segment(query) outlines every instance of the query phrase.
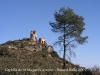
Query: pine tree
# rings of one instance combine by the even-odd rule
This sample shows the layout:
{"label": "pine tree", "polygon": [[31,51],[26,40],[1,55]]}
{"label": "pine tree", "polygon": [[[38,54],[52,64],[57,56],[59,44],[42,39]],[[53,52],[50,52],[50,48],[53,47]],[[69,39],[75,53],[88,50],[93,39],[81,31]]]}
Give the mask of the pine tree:
{"label": "pine tree", "polygon": [[81,44],[85,43],[87,38],[88,38],[88,36],[82,37],[81,35],[83,31],[84,29],[85,31],[84,24],[85,26],[84,19],[83,17],[76,14],[75,14],[71,8],[67,8],[67,10],[65,7],[61,7],[59,11],[54,13],[55,21],[57,22],[50,22],[50,26],[53,28],[51,30],[55,33],[60,33],[60,37],[59,35],[57,42],[56,40],[55,45],[58,45],[63,46],[63,52],[64,50],[63,59],[63,69],[67,68],[66,67],[66,51],[69,51],[71,55],[73,53],[72,48],[77,46],[75,45],[77,44]]}

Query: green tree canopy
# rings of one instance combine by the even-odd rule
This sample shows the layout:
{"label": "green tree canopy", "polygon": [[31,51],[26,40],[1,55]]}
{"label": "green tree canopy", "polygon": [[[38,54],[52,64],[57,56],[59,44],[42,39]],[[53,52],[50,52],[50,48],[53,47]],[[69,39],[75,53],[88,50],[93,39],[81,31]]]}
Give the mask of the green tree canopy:
{"label": "green tree canopy", "polygon": [[75,14],[71,8],[67,8],[67,9],[63,7],[59,9],[59,11],[54,13],[55,21],[57,22],[50,22],[51,28],[52,26],[52,31],[55,33],[60,33],[60,37],[59,35],[57,42],[56,40],[55,45],[59,44],[60,46],[63,45],[64,54],[63,57],[63,68],[65,68],[66,64],[66,60],[65,55],[66,57],[66,51],[69,51],[71,55],[72,51],[72,49],[70,48],[76,47],[76,43],[81,44],[85,43],[87,38],[89,38],[87,36],[83,37],[81,35],[83,31],[84,29],[85,31],[84,24],[85,26],[84,19],[83,17],[76,14]]}

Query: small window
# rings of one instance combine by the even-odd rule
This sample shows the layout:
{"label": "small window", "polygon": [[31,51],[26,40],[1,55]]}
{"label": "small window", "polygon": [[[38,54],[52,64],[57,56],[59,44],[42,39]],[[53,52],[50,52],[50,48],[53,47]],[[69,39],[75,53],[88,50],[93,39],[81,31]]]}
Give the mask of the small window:
{"label": "small window", "polygon": [[44,41],[42,41],[42,43],[43,45]]}

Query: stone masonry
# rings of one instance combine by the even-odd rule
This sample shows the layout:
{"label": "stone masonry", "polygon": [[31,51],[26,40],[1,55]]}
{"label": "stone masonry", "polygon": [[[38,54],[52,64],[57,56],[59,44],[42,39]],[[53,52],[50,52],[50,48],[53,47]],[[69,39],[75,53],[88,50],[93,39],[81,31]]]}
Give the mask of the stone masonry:
{"label": "stone masonry", "polygon": [[37,38],[36,31],[34,30],[30,32],[30,36],[31,40],[36,42],[37,40]]}
{"label": "stone masonry", "polygon": [[[33,29],[30,33],[30,38],[33,42],[40,42],[38,43],[43,44],[41,45],[47,47],[47,51],[50,52],[52,52],[54,50],[52,46],[48,45],[47,46],[46,39],[44,38],[39,38],[39,40],[37,41],[37,37],[35,29],[34,31]],[[42,46],[42,48],[43,48],[43,47]]]}
{"label": "stone masonry", "polygon": [[39,42],[42,44],[46,44],[46,39],[44,38],[39,38]]}

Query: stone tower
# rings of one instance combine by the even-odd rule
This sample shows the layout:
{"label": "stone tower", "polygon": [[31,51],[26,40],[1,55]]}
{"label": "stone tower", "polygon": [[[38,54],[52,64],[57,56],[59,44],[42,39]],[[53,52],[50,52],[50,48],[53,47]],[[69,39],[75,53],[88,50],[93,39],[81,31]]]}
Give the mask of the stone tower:
{"label": "stone tower", "polygon": [[30,37],[32,41],[37,41],[36,31],[34,30],[30,32]]}

